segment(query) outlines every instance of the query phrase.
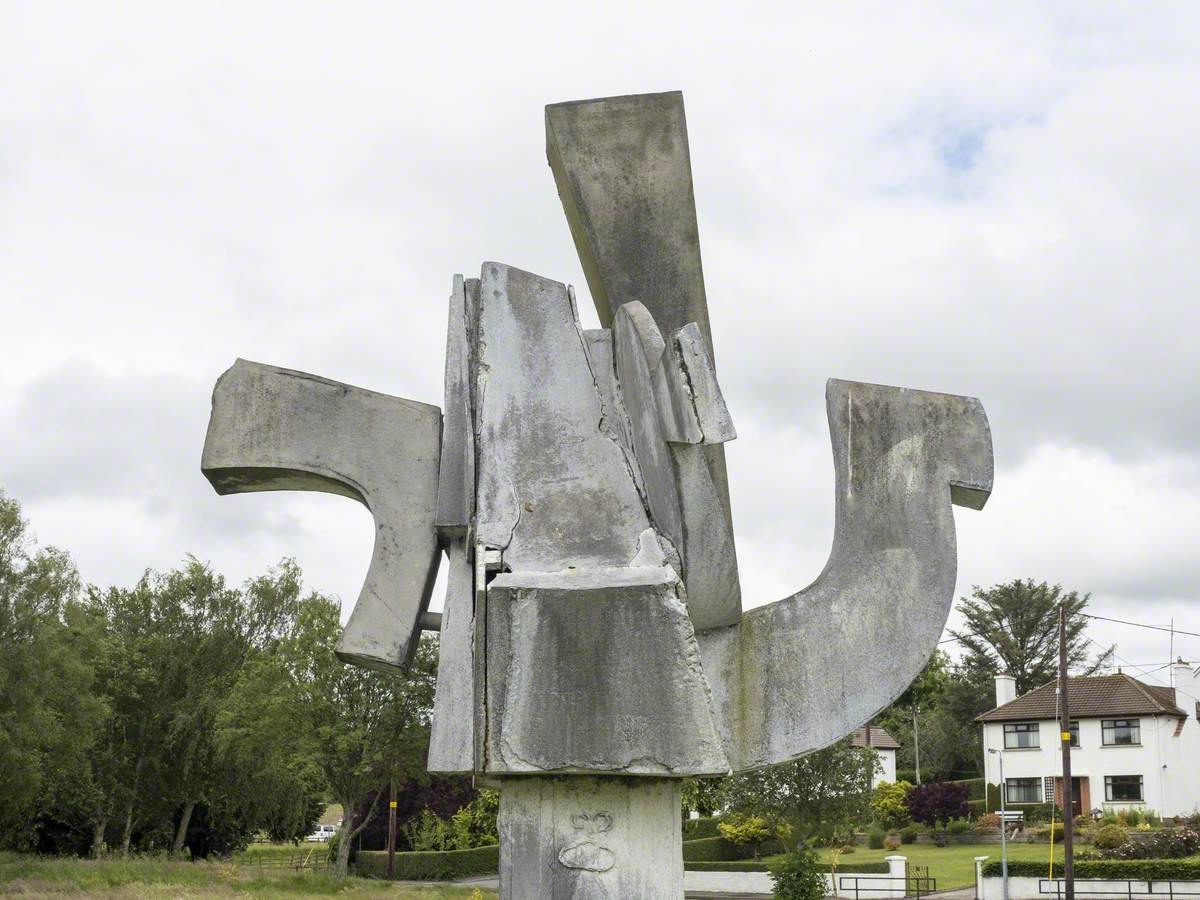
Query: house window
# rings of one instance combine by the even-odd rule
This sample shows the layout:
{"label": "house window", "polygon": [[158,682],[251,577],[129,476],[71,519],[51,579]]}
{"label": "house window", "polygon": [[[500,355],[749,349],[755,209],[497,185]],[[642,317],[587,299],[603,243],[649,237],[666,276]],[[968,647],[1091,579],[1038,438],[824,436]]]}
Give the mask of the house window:
{"label": "house window", "polygon": [[1076,720],[1069,723],[1070,742],[1070,746],[1077,749],[1080,745],[1079,740],[1079,724]]}
{"label": "house window", "polygon": [[1004,728],[1004,749],[1023,749],[1038,748],[1040,744],[1039,725],[1035,723],[1005,723]]}
{"label": "house window", "polygon": [[1015,804],[1038,803],[1042,802],[1042,787],[1040,778],[1010,778],[1005,781],[1006,799],[1007,804]]}
{"label": "house window", "polygon": [[1125,776],[1105,776],[1105,796],[1107,801],[1143,801],[1143,779],[1141,775],[1127,775]]}
{"label": "house window", "polygon": [[1102,721],[1102,742],[1104,746],[1140,745],[1140,719],[1115,719]]}

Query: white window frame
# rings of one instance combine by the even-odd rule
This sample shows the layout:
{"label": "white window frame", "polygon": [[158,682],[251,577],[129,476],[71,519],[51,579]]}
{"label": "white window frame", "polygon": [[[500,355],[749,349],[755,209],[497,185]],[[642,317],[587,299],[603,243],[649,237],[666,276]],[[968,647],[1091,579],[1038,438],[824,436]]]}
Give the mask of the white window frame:
{"label": "white window frame", "polygon": [[[1102,719],[1102,746],[1109,747],[1141,746],[1141,735],[1140,718]],[[1127,731],[1132,739],[1128,741],[1116,740],[1118,727]],[[1108,739],[1110,732],[1114,736],[1112,742]]]}
{"label": "white window frame", "polygon": [[[1105,801],[1111,803],[1133,803],[1144,802],[1145,792],[1144,777],[1139,774],[1135,775],[1104,775]],[[1112,796],[1113,792],[1113,779],[1137,779],[1138,793],[1138,798],[1128,798],[1116,799]]]}
{"label": "white window frame", "polygon": [[[1040,722],[1012,722],[1004,723],[1002,732],[1004,750],[1033,750],[1040,749]],[[1031,735],[1033,743],[1027,745],[1009,744],[1009,738],[1010,734],[1014,736],[1021,735]]]}
{"label": "white window frame", "polygon": [[[1043,786],[1042,779],[1037,777],[1022,777],[1020,778],[1006,778],[1004,786],[1006,805],[1034,804],[1043,802]],[[1010,788],[1016,782],[1031,782],[1021,787],[1028,787],[1032,786],[1034,799],[1025,799],[1017,800],[1013,799],[1010,793]]]}

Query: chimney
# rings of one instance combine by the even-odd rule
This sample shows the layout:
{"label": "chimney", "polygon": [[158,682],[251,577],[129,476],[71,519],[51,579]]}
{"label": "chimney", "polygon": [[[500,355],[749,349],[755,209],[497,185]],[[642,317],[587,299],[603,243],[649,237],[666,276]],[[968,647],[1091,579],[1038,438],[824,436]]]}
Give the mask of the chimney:
{"label": "chimney", "polygon": [[1179,658],[1172,666],[1173,679],[1176,695],[1176,704],[1187,711],[1200,701],[1200,669],[1193,670],[1192,665]]}
{"label": "chimney", "polygon": [[995,676],[995,686],[996,706],[1000,707],[1016,699],[1016,685],[1014,677],[1006,673],[1002,673]]}

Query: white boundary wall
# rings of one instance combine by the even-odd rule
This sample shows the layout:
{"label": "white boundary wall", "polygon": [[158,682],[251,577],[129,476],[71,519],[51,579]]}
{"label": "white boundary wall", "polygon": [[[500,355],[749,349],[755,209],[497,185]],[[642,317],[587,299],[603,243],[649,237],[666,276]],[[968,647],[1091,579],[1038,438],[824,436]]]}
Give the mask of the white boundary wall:
{"label": "white boundary wall", "polygon": [[828,896],[853,900],[856,896],[860,900],[899,900],[906,896],[907,878],[907,857],[899,855],[885,857],[889,865],[888,874],[842,872],[825,875]]}
{"label": "white boundary wall", "polygon": [[[1075,883],[1077,896],[1092,898],[1102,895],[1111,895],[1114,900],[1167,900],[1171,893],[1200,896],[1200,880],[1153,881],[1151,885],[1144,881],[1115,881],[1076,878]],[[1010,876],[1008,880],[1008,900],[1058,900],[1064,895],[1065,889],[1060,878],[1056,878],[1051,882],[1045,878]],[[1003,879],[999,876],[982,877],[982,863],[990,857],[976,857],[976,893],[979,900],[1004,900]]]}

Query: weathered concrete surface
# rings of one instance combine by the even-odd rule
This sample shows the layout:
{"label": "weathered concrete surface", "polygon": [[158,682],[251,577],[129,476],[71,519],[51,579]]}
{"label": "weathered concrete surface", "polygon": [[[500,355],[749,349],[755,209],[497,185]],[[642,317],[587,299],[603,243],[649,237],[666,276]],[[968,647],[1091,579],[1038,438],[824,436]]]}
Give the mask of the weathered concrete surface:
{"label": "weathered concrete surface", "polygon": [[344,660],[388,670],[404,666],[413,648],[419,621],[427,607],[437,569],[438,547],[434,529],[441,420],[439,408],[358,388],[303,373],[239,359],[216,383],[201,469],[219,494],[275,490],[306,490],[339,494],[363,502],[375,518],[376,540],[364,587],[336,648]]}
{"label": "weathered concrete surface", "polygon": [[[712,715],[711,700],[701,667],[698,648],[675,571],[660,565],[541,573],[506,573],[493,578],[487,590],[487,772],[501,774],[553,771],[680,776],[724,773],[729,769]],[[657,549],[650,538],[647,555]]]}
{"label": "weathered concrete surface", "polygon": [[676,92],[615,97],[547,105],[546,110],[547,155],[602,326],[610,327],[617,307],[633,300],[644,304],[667,335],[692,322],[698,323],[712,351],[682,93]]}
{"label": "weathered concrete surface", "polygon": [[649,314],[642,305],[630,303],[617,310],[613,323],[613,347],[618,389],[626,415],[625,422],[628,428],[628,442],[633,447],[648,505],[657,529],[682,553],[683,549],[683,530],[679,491],[676,484],[670,456],[664,437],[661,413],[655,396],[653,372],[657,374],[661,368],[664,343]]}
{"label": "weathered concrete surface", "polygon": [[[547,156],[601,324],[609,327],[619,305],[639,301],[649,310],[663,335],[671,335],[691,322],[697,324],[710,360],[715,363],[702,267],[684,104],[680,91],[553,104],[546,107]],[[707,446],[703,452],[731,535],[732,521],[723,447]]]}
{"label": "weathered concrete surface", "polygon": [[[704,437],[692,387],[688,382],[689,372],[695,372],[702,383],[705,363],[701,348],[689,346],[687,354],[680,353],[674,341],[668,346],[650,313],[638,301],[623,305],[614,316],[613,342],[618,386],[629,443],[633,448],[640,475],[639,484],[646,497],[655,525],[680,554],[690,617],[697,632],[736,623],[742,611],[734,539],[700,445],[667,441],[673,427],[690,421],[699,441]],[[724,403],[712,377],[712,384],[704,386],[701,396],[705,421],[719,421]],[[732,422],[710,426],[716,434],[732,432]],[[665,387],[669,380],[677,382],[674,390]],[[694,328],[680,334],[698,335]]]}
{"label": "weathered concrete surface", "polygon": [[474,570],[465,540],[452,539],[447,548],[448,568],[447,586],[440,631],[439,661],[427,767],[430,772],[467,773],[473,772],[475,759],[474,632]]}
{"label": "weathered concrete surface", "polygon": [[501,899],[509,900],[683,900],[683,875],[679,780],[570,777],[503,778],[499,818]]}
{"label": "weathered concrete surface", "polygon": [[722,393],[716,378],[715,368],[704,344],[703,337],[696,323],[690,323],[674,333],[671,348],[677,360],[675,371],[683,375],[672,380],[674,394],[680,404],[688,403],[699,427],[700,439],[689,443],[719,444],[736,439],[736,432]]}
{"label": "weathered concrete surface", "polygon": [[491,261],[483,266],[480,296],[476,400],[478,471],[476,541],[503,550],[504,566],[513,571],[545,571],[627,565],[637,552],[639,536],[650,524],[624,448],[599,425],[611,413],[605,409],[573,303],[564,284]]}
{"label": "weathered concrete surface", "polygon": [[472,396],[473,366],[473,343],[479,287],[478,279],[464,280],[461,275],[455,275],[449,305],[444,384],[445,396],[438,492],[436,527],[443,537],[462,537],[467,534],[474,513],[475,491],[475,456]]}
{"label": "weathered concrete surface", "polygon": [[836,516],[833,549],[825,569],[811,586],[782,601],[746,612],[740,625],[700,635],[705,672],[713,689],[733,769],[741,770],[784,761],[833,743],[888,705],[917,675],[935,647],[952,605],[956,571],[956,541],[951,503],[963,498],[980,507],[991,490],[993,465],[990,429],[981,405],[973,398],[833,380],[827,385],[827,404],[836,474]]}

